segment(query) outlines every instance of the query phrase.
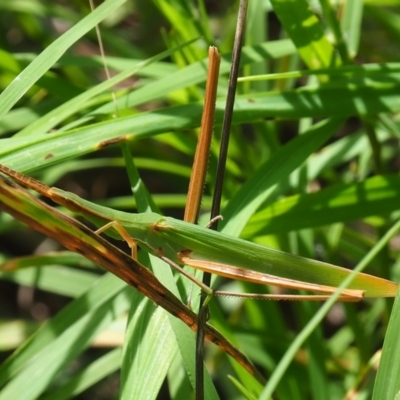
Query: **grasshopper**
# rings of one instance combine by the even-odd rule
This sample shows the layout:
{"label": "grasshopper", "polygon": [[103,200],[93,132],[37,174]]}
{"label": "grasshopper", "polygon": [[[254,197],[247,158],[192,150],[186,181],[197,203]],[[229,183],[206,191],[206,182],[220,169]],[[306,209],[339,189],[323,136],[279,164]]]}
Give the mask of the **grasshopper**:
{"label": "grasshopper", "polygon": [[[298,256],[273,249],[219,232],[212,231],[203,227],[154,213],[133,214],[104,207],[85,200],[76,195],[57,188],[51,188],[32,178],[0,165],[0,171],[24,186],[30,188],[72,211],[85,217],[99,227],[98,233],[103,232],[112,237],[126,240],[131,248],[135,248],[137,244],[146,251],[159,257],[175,268],[180,269],[179,265],[186,265],[204,271],[230,278],[262,284],[269,284],[285,288],[306,290],[318,293],[317,295],[271,295],[237,294],[238,296],[274,299],[303,300],[325,300],[348,275],[350,270],[327,263]],[[366,274],[360,273],[349,287],[343,291],[339,299],[343,301],[358,301],[365,297],[394,297],[399,286],[393,282]],[[210,294],[223,295],[228,293],[209,290]]]}

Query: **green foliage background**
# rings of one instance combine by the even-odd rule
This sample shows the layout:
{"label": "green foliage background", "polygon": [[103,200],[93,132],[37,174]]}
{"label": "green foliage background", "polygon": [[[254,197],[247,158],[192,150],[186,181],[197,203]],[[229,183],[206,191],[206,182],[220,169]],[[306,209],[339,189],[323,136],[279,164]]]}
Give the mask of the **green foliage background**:
{"label": "green foliage background", "polygon": [[[354,268],[398,220],[400,79],[398,1],[250,0],[246,39],[242,60],[242,76],[270,74],[260,80],[239,83],[224,191],[224,231],[274,248]],[[0,163],[110,207],[135,211],[119,142],[125,141],[157,206],[166,214],[181,218],[201,115],[208,45],[216,44],[223,56],[218,94],[215,133],[203,206],[203,221],[207,221],[236,20],[237,2],[169,0],[137,1],[107,0],[91,14],[87,1],[55,2],[30,0],[0,1],[1,18],[0,53]],[[7,272],[1,273],[0,340],[0,399],[122,398],[127,399],[161,398],[188,399],[193,379],[193,335],[124,284],[77,255],[60,251],[57,245],[25,228],[2,212],[0,216],[0,257]],[[320,308],[319,304],[213,299],[210,322],[234,342],[261,368],[269,383],[265,389],[214,346],[206,347],[207,365],[211,377],[206,386],[207,398],[268,398],[271,394],[278,399],[342,399],[353,392],[356,399],[394,398],[399,389],[397,338],[399,320],[396,304],[388,330],[393,301],[381,299],[364,301],[360,304],[336,304],[323,321],[303,330]],[[398,282],[399,246],[395,238],[367,265],[366,272]],[[107,61],[114,77],[106,81],[94,27],[99,22]],[[217,279],[213,285],[248,292],[270,290]],[[386,343],[377,380],[376,365],[385,338]],[[178,335],[190,337],[186,348]],[[111,87],[118,98],[112,101]]]}

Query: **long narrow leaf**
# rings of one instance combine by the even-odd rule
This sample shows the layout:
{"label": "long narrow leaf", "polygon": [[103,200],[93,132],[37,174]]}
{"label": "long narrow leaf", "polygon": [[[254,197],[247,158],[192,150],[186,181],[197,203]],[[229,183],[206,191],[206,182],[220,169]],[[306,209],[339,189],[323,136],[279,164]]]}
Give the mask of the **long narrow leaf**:
{"label": "long narrow leaf", "polygon": [[72,28],[59,38],[36,58],[25,70],[21,72],[0,96],[0,118],[5,115],[36,81],[51,68],[54,63],[64,54],[66,50],[91,29],[108,16],[114,10],[123,4],[127,0],[107,0],[93,12],[79,22]]}

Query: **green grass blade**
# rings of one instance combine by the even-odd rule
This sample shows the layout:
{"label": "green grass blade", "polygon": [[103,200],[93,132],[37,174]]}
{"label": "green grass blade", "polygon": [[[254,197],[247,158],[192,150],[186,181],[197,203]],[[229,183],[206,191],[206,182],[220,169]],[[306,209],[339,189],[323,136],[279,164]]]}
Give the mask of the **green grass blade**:
{"label": "green grass blade", "polygon": [[41,400],[63,400],[75,397],[94,384],[102,380],[112,373],[119,369],[121,364],[121,348],[117,348],[110,351],[103,356],[97,359],[93,362],[81,372],[76,374],[56,390],[54,390],[47,394],[41,397]]}
{"label": "green grass blade", "polygon": [[273,194],[280,180],[288,176],[291,172],[302,164],[310,154],[320,147],[342,124],[344,120],[338,119],[331,119],[319,123],[315,125],[306,133],[289,142],[286,146],[284,146],[265,163],[259,169],[256,174],[243,185],[236,195],[228,204],[223,212],[224,217],[227,222],[223,226],[223,231],[235,236],[239,235],[251,216],[266,199]]}
{"label": "green grass blade", "polygon": [[126,0],[107,0],[93,12],[79,22],[72,28],[59,38],[51,45],[46,48],[25,70],[20,73],[8,87],[4,90],[0,96],[0,118],[4,116],[39,78],[45,74],[60,57],[64,54],[66,50],[91,29],[104,19],[117,8],[123,4]]}
{"label": "green grass blade", "polygon": [[47,324],[42,327],[32,336],[12,355],[4,362],[0,365],[0,384],[2,385],[20,371],[35,357],[46,348],[47,344],[52,342],[57,337],[59,332],[65,331],[77,321],[82,319],[91,308],[93,312],[97,312],[99,307],[106,307],[111,300],[126,287],[125,283],[110,274],[107,274],[94,283],[92,288],[91,288],[79,298],[65,308]]}
{"label": "green grass blade", "polygon": [[121,400],[148,398],[146,399],[156,399],[159,393],[160,388],[164,380],[173,358],[176,356],[177,349],[176,340],[168,320],[167,313],[160,308],[155,309],[152,303],[147,299],[140,296],[136,295],[133,301],[129,316],[123,353],[121,376],[121,391],[120,396]]}
{"label": "green grass blade", "polygon": [[[125,96],[118,98],[116,103],[110,102],[94,110],[92,114],[102,114],[113,113],[116,105],[120,109],[137,106],[141,104],[164,98],[170,93],[174,91],[202,83],[205,81],[205,72],[207,63],[207,59],[195,62],[158,79],[143,86]],[[266,56],[272,59],[281,58],[293,53],[294,49],[292,43],[287,40],[279,40],[272,42],[266,42],[256,46],[243,47],[243,55],[241,59],[241,64],[244,65],[264,60]],[[232,56],[230,53],[222,55],[220,71],[221,75],[229,72],[230,68],[230,61]]]}
{"label": "green grass blade", "polygon": [[297,48],[299,53],[303,60],[308,66],[311,69],[333,66],[337,64],[335,53],[333,47],[328,40],[317,17],[312,13],[309,5],[306,0],[271,0],[275,12],[285,28],[285,29]]}
{"label": "green grass blade", "polygon": [[253,237],[257,235],[264,235],[332,224],[338,222],[346,222],[365,218],[370,216],[389,213],[398,210],[398,199],[400,195],[400,178],[395,175],[385,175],[383,176],[375,176],[358,183],[333,186],[314,193],[290,196],[271,204],[266,208],[253,216],[243,231],[243,237]]}
{"label": "green grass blade", "polygon": [[399,292],[394,303],[382,350],[382,353],[375,382],[372,399],[377,400],[385,398],[394,399],[398,396],[400,389],[400,365],[398,355],[400,351],[400,343],[398,338],[398,334],[400,329],[400,292]]}
{"label": "green grass blade", "polygon": [[110,89],[127,78],[137,73],[147,66],[155,62],[163,59],[178,51],[193,42],[193,40],[176,47],[163,52],[155,56],[143,61],[133,68],[130,68],[121,72],[115,76],[84,92],[63,103],[62,105],[56,108],[24,129],[19,132],[16,136],[21,136],[46,133],[55,127],[63,121],[83,108],[84,108],[87,103],[96,96]]}
{"label": "green grass blade", "polygon": [[51,263],[44,259],[45,263],[40,266],[30,267],[24,267],[24,269],[10,272],[0,272],[0,278],[9,281],[17,283],[24,286],[35,287],[39,289],[65,296],[73,297],[77,297],[83,294],[92,283],[98,278],[98,274],[82,271]]}
{"label": "green grass blade", "polygon": [[[32,135],[25,137],[0,140],[1,145],[0,156],[3,163],[10,167],[23,171],[29,171],[40,165],[48,165],[96,150],[116,141],[127,141],[145,138],[169,131],[182,130],[198,127],[203,107],[199,104],[189,104],[189,105],[172,107],[128,117],[121,118],[70,131],[55,133],[51,135]],[[238,98],[236,102],[236,109],[233,120],[234,125],[258,121],[264,118],[278,116],[287,118],[310,117],[322,117],[326,115],[339,116],[346,116],[369,113],[394,112],[399,111],[398,96],[398,83],[394,82],[388,83],[382,82],[370,83],[366,82],[355,87],[351,84],[324,85],[319,88],[307,88],[255,97],[251,100]],[[217,109],[215,122],[217,127],[221,125],[224,102],[217,101]],[[68,140],[68,146],[63,145]],[[126,132],[135,132],[127,135]]]}
{"label": "green grass blade", "polygon": [[345,36],[350,56],[354,58],[358,51],[361,32],[361,28],[363,7],[363,0],[353,0],[353,1],[346,3],[344,10],[343,17],[341,21],[341,27],[343,31],[343,35]]}

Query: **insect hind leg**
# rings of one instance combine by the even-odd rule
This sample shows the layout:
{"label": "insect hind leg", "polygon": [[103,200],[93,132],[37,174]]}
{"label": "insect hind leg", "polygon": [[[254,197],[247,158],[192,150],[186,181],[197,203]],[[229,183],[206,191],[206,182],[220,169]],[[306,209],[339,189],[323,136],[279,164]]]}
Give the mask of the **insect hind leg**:
{"label": "insect hind leg", "polygon": [[134,260],[137,260],[137,242],[131,237],[127,231],[119,222],[115,221],[110,221],[110,222],[106,224],[102,227],[96,230],[95,233],[98,234],[102,233],[109,229],[114,229],[121,237],[127,244],[128,246],[131,250],[131,255]]}

